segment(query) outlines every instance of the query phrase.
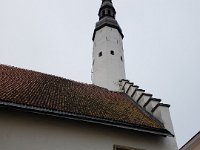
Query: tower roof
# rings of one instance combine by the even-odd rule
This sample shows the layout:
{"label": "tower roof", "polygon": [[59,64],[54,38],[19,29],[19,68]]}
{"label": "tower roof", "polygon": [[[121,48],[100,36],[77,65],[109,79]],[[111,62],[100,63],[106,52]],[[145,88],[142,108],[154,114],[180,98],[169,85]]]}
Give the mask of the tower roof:
{"label": "tower roof", "polygon": [[[114,19],[115,19],[116,12],[114,7],[112,3],[112,0],[102,0],[102,3],[100,8],[99,11],[98,16],[99,14],[99,20],[100,20],[105,17],[110,17]],[[106,12],[106,10],[108,11],[110,12]]]}
{"label": "tower roof", "polygon": [[105,26],[113,27],[113,28],[117,29],[122,37],[123,38],[124,36],[120,27],[116,19],[115,20],[116,12],[116,11],[113,5],[112,0],[102,0],[102,2],[101,6],[99,10],[98,17],[99,15],[99,20],[96,24],[96,25],[93,35],[93,40],[94,40],[96,32],[97,31],[104,27]]}

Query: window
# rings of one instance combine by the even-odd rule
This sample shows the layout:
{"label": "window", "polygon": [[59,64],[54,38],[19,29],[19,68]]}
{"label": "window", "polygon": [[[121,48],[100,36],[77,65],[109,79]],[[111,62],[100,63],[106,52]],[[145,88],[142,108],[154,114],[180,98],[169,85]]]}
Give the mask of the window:
{"label": "window", "polygon": [[109,11],[108,9],[108,15],[112,14],[111,13],[110,9]]}
{"label": "window", "polygon": [[123,57],[121,55],[121,60],[123,63]]}
{"label": "window", "polygon": [[102,16],[106,15],[105,14],[105,10],[102,11]]}
{"label": "window", "polygon": [[112,49],[110,52],[111,55],[114,55],[114,51]]}
{"label": "window", "polygon": [[99,52],[99,57],[101,57],[102,56],[102,52]]}
{"label": "window", "polygon": [[114,145],[113,150],[145,150],[143,149],[134,148],[130,147],[124,146]]}
{"label": "window", "polygon": [[111,15],[113,18],[114,16],[114,14],[112,10]]}

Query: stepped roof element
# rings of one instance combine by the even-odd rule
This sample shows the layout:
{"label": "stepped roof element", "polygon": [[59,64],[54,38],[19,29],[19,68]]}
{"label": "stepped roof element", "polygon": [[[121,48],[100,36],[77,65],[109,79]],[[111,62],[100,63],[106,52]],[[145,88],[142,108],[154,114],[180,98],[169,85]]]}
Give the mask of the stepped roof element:
{"label": "stepped roof element", "polygon": [[99,11],[98,16],[99,14],[99,20],[96,24],[96,25],[93,35],[93,40],[94,40],[96,32],[97,31],[104,27],[105,26],[113,27],[113,28],[117,29],[122,37],[123,38],[124,36],[120,27],[116,19],[115,20],[116,13],[115,9],[112,3],[112,0],[102,0],[102,3],[100,8]]}
{"label": "stepped roof element", "polygon": [[161,135],[171,135],[169,131],[164,128],[163,124],[133,101],[127,94],[119,92],[113,92],[103,88],[94,85],[81,83],[50,75],[45,74],[38,72],[12,67],[4,65],[0,65],[0,108],[6,108],[23,111],[31,112],[33,113],[47,115],[89,122],[111,126],[151,133]]}

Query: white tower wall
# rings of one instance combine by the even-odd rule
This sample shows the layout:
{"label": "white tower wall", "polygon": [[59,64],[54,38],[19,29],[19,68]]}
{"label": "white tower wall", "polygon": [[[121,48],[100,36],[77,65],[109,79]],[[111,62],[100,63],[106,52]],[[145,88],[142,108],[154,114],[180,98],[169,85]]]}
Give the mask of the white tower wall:
{"label": "white tower wall", "polygon": [[[127,78],[125,77],[124,58],[124,53],[123,48],[122,37],[118,30],[114,28],[106,26],[103,27],[95,33],[95,35],[93,49],[93,53],[92,80],[93,84],[97,85],[98,86],[106,88],[109,90],[116,91],[120,91],[119,84],[119,80]],[[114,54],[111,54],[113,50]]]}

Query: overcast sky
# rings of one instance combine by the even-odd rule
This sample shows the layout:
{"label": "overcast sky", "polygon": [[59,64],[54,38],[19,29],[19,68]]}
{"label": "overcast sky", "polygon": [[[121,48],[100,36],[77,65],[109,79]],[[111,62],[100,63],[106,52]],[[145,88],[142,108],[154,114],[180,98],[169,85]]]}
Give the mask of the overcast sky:
{"label": "overcast sky", "polygon": [[[161,98],[163,102],[171,104],[171,113],[179,147],[181,146],[200,130],[200,100],[199,98],[200,88],[200,0],[113,0],[117,13],[117,19],[122,29],[125,36],[124,41],[126,76],[131,81],[145,89],[147,93],[151,93],[157,98]],[[47,73],[82,82],[91,83],[92,46],[93,48],[92,37],[95,23],[98,19],[98,10],[102,0],[0,0],[0,63]]]}

